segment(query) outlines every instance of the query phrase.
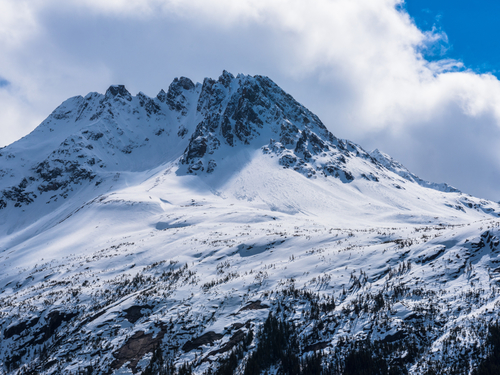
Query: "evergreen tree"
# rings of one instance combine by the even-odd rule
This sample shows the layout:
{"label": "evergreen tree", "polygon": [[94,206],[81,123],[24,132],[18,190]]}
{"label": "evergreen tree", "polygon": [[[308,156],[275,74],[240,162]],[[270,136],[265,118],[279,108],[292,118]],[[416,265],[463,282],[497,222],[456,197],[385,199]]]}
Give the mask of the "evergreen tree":
{"label": "evergreen tree", "polygon": [[478,368],[474,370],[473,375],[487,375],[500,374],[500,326],[497,322],[497,324],[489,326],[489,330],[488,343],[491,347],[491,351],[485,360],[480,364]]}

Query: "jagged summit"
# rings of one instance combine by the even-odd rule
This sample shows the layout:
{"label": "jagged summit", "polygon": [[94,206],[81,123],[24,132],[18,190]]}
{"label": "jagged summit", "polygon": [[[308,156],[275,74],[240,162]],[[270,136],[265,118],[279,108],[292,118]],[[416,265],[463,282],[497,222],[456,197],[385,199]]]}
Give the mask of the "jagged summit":
{"label": "jagged summit", "polygon": [[[345,200],[361,191],[362,199],[384,201],[383,205],[395,206],[390,194],[397,196],[411,184],[444,192],[460,192],[445,184],[435,184],[423,181],[389,156],[377,151],[370,153],[352,142],[336,138],[316,115],[299,103],[269,78],[264,76],[234,75],[225,70],[218,79],[206,78],[201,85],[185,77],[175,78],[166,92],[162,89],[154,99],[141,92],[133,97],[123,84],[110,86],[105,94],[92,93],[67,99],[31,134],[0,151],[0,209],[11,211],[31,206],[36,211],[50,203],[57,206],[70,197],[85,200],[83,190],[90,196],[114,185],[119,174],[160,170],[168,165],[175,165],[176,176],[199,176],[209,191],[225,190],[228,195],[261,200],[269,207],[290,212],[302,212],[308,204],[300,194],[293,193],[293,198],[276,197],[268,182],[272,175],[282,175],[283,181],[291,178],[290,187],[297,183],[298,174],[318,184],[326,184]],[[445,198],[445,206],[464,212],[468,209],[478,210],[491,204],[460,195]],[[413,197],[405,200],[412,203],[422,193],[411,188]],[[247,172],[250,165],[269,174]],[[238,177],[245,169],[251,181]],[[373,191],[388,190],[379,196]],[[269,187],[264,190],[255,181]],[[339,187],[355,183],[351,188]],[[493,212],[491,207],[481,211]]]}
{"label": "jagged summit", "polygon": [[[196,127],[186,151],[181,159],[181,163],[188,165],[187,173],[205,171],[209,173],[213,171],[217,161],[211,156],[228,151],[227,146],[232,147],[248,145],[281,151],[281,157],[285,157],[286,149],[295,150],[308,160],[312,155],[308,147],[308,134],[316,154],[322,146],[319,138],[332,142],[337,142],[336,138],[327,130],[318,117],[297,102],[267,77],[257,76],[253,77],[240,75],[236,77],[225,71],[217,80],[205,79],[198,99],[197,110],[203,117]],[[290,155],[286,164],[290,165]]]}
{"label": "jagged summit", "polygon": [[132,97],[128,90],[126,89],[124,85],[111,85],[107,90],[105,94],[106,99],[107,98],[116,97],[120,97],[130,101],[132,100]]}

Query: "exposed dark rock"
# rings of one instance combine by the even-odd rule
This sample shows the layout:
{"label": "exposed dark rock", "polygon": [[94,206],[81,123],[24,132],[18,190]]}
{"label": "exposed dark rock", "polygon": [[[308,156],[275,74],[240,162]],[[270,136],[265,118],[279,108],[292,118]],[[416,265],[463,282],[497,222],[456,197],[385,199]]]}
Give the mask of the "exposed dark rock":
{"label": "exposed dark rock", "polygon": [[[25,187],[21,187],[26,185],[22,183],[27,180],[23,179],[23,181],[17,186],[12,187],[8,189],[3,190],[3,198],[10,200],[15,202],[14,207],[19,207],[23,205],[27,205],[33,202],[37,195],[30,191],[25,191]],[[3,208],[7,206],[7,204],[4,199],[0,199],[0,208]]]}
{"label": "exposed dark rock", "polygon": [[54,119],[58,120],[65,119],[71,117],[68,115],[72,112],[70,111],[69,111],[65,113],[55,113],[52,115]]}
{"label": "exposed dark rock", "polygon": [[111,369],[120,369],[125,363],[130,362],[128,366],[135,374],[137,370],[137,366],[139,362],[145,354],[153,352],[155,348],[165,335],[165,331],[162,330],[155,336],[154,332],[146,334],[142,331],[137,331],[134,335],[130,337],[124,345],[113,354],[115,360],[111,365]]}
{"label": "exposed dark rock", "polygon": [[194,174],[198,173],[199,172],[203,172],[204,170],[203,163],[200,159],[198,162],[190,165],[187,170],[187,173]]}
{"label": "exposed dark rock", "polygon": [[207,138],[197,137],[191,141],[186,152],[186,156],[185,160],[188,162],[196,158],[200,158],[204,156],[207,150]]}
{"label": "exposed dark rock", "polygon": [[297,137],[299,133],[299,129],[294,125],[287,121],[288,122],[283,122],[281,125],[280,137],[280,141],[284,146],[293,145],[294,145],[296,141],[296,137]]}
{"label": "exposed dark rock", "polygon": [[225,117],[221,125],[221,131],[224,138],[226,142],[229,146],[234,146],[234,138],[232,126],[230,121],[229,118]]}
{"label": "exposed dark rock", "polygon": [[177,137],[184,138],[188,132],[188,129],[183,126],[181,126],[178,131],[177,135],[179,136]]}
{"label": "exposed dark rock", "polygon": [[209,352],[208,356],[207,357],[218,354],[224,353],[230,350],[238,344],[245,339],[246,335],[244,331],[242,330],[238,330],[238,331],[234,333],[227,343],[224,344],[221,348],[214,351]]}
{"label": "exposed dark rock", "polygon": [[111,85],[107,90],[105,94],[106,98],[116,97],[120,97],[127,100],[127,101],[131,101],[132,97],[128,90],[126,89],[124,85]]}
{"label": "exposed dark rock", "polygon": [[284,154],[284,155],[280,157],[279,161],[280,165],[281,165],[287,168],[291,168],[292,167],[296,164],[298,160],[296,156],[292,154]]}
{"label": "exposed dark rock", "polygon": [[269,308],[269,306],[264,304],[263,303],[262,305],[260,300],[258,300],[248,304],[239,310],[238,312],[240,312],[248,310],[254,310],[265,309]]}
{"label": "exposed dark rock", "polygon": [[324,349],[330,345],[330,343],[328,342],[319,342],[314,344],[306,346],[303,351],[304,353],[307,352],[320,350]]}
{"label": "exposed dark rock", "polygon": [[[362,175],[361,173],[361,177],[369,181],[372,181],[379,182],[379,178],[372,174],[371,173],[367,175],[363,173]],[[396,184],[393,185],[398,189],[403,189],[402,187]]]}
{"label": "exposed dark rock", "polygon": [[340,168],[339,167],[332,164],[327,164],[322,168],[322,172],[327,176],[332,176],[338,178],[340,178],[342,182],[346,183],[350,182],[354,180],[354,176],[348,171]]}
{"label": "exposed dark rock", "polygon": [[69,313],[57,311],[51,311],[45,318],[45,324],[38,329],[36,333],[41,334],[35,343],[42,343],[49,339],[61,325],[63,322],[67,322],[74,318],[79,313]]}
{"label": "exposed dark rock", "polygon": [[[204,80],[197,106],[197,111],[203,118],[197,126],[181,159],[181,163],[189,165],[185,172],[195,174],[205,171],[210,174],[215,170],[208,165],[207,155],[215,154],[222,144],[235,147],[239,144],[250,144],[252,140],[261,135],[264,124],[274,127],[276,133],[279,125],[279,142],[272,140],[269,145],[262,148],[263,153],[277,153],[281,165],[286,168],[290,168],[308,177],[313,177],[319,172],[326,176],[332,176],[340,179],[345,183],[353,181],[354,177],[342,164],[346,164],[350,151],[371,160],[371,156],[352,143],[345,143],[332,135],[315,115],[297,102],[267,77],[258,76],[250,77],[238,76],[238,85],[230,85],[236,78],[225,71],[217,81],[208,78]],[[376,181],[377,177],[368,176],[372,181]],[[325,163],[325,157],[331,161]]]}
{"label": "exposed dark rock", "polygon": [[235,78],[231,73],[224,70],[222,74],[219,78],[218,81],[222,83],[224,86],[224,87],[228,88],[230,84]]}
{"label": "exposed dark rock", "polygon": [[395,333],[394,334],[385,336],[386,337],[382,340],[380,340],[384,343],[391,343],[402,339],[406,337],[406,335],[404,331],[399,331]]}
{"label": "exposed dark rock", "polygon": [[443,247],[439,249],[439,250],[432,254],[427,256],[422,259],[417,259],[416,263],[421,264],[426,264],[436,259],[446,251],[446,247],[443,246]]}
{"label": "exposed dark rock", "polygon": [[308,139],[306,130],[305,132],[304,130],[301,134],[301,135],[296,144],[295,150],[294,150],[296,154],[301,155],[302,157],[306,162],[311,159],[312,155],[307,146],[307,139]]}
{"label": "exposed dark rock", "polygon": [[157,99],[161,102],[165,103],[167,98],[167,94],[166,93],[162,88],[159,93],[157,95]]}
{"label": "exposed dark rock", "polygon": [[164,97],[162,94],[161,99],[159,93],[159,99],[167,104],[171,110],[175,110],[183,114],[187,114],[186,110],[187,100],[184,95],[184,91],[188,91],[194,89],[195,87],[194,83],[189,79],[185,77],[181,77],[179,78],[175,78],[173,82],[169,86],[167,94]]}
{"label": "exposed dark rock", "polygon": [[39,316],[34,318],[28,321],[24,321],[19,323],[19,324],[12,326],[5,330],[4,334],[4,338],[7,339],[20,334],[25,330],[30,328],[37,324],[39,320]]}
{"label": "exposed dark rock", "polygon": [[207,173],[212,173],[215,169],[217,165],[215,161],[214,160],[210,160],[207,167]]}
{"label": "exposed dark rock", "polygon": [[120,150],[121,151],[126,154],[128,154],[132,153],[132,150],[138,146],[132,145],[134,144],[130,144],[128,145],[127,145]]}
{"label": "exposed dark rock", "polygon": [[23,179],[19,185],[19,188],[24,189],[27,187],[28,183],[27,179],[25,178],[23,178]]}
{"label": "exposed dark rock", "polygon": [[178,82],[178,86],[182,87],[185,90],[191,90],[195,88],[195,86],[194,84],[189,78],[185,77],[180,77],[178,80],[174,79],[174,82]]}
{"label": "exposed dark rock", "polygon": [[143,309],[151,309],[151,306],[147,305],[142,306],[134,305],[123,311],[126,313],[125,317],[130,323],[134,324],[144,315],[142,312]]}
{"label": "exposed dark rock", "polygon": [[144,108],[148,117],[152,116],[151,115],[159,113],[161,109],[155,102],[155,101],[142,93],[139,93],[138,96],[140,105]]}
{"label": "exposed dark rock", "polygon": [[[230,330],[234,329],[238,330],[244,326],[246,325],[243,323],[236,322],[238,323],[233,323],[230,328],[232,329]],[[250,321],[249,320],[246,324],[248,325]]]}
{"label": "exposed dark rock", "polygon": [[46,192],[61,189],[59,188],[64,188],[71,184],[79,183],[84,180],[91,180],[95,178],[96,174],[89,168],[80,164],[76,161],[66,161],[59,159],[54,159],[52,160],[46,160],[35,167],[35,171],[45,182],[39,185],[37,188],[40,192]]}
{"label": "exposed dark rock", "polygon": [[218,334],[212,331],[209,331],[199,337],[189,341],[184,344],[182,348],[183,351],[188,352],[199,347],[204,345],[211,344],[216,340],[220,340],[224,336],[222,334]]}
{"label": "exposed dark rock", "polygon": [[81,133],[85,136],[85,137],[87,140],[91,140],[96,141],[103,137],[105,135],[101,132],[95,132],[87,130],[86,130]]}

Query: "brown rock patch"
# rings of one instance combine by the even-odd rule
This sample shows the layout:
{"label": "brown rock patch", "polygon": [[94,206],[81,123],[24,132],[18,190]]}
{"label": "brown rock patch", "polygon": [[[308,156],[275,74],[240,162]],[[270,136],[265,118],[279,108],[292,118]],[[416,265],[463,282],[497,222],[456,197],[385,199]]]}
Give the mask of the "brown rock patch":
{"label": "brown rock patch", "polygon": [[182,348],[183,351],[188,352],[199,347],[203,345],[210,344],[211,344],[215,341],[220,339],[224,336],[222,334],[218,334],[212,331],[209,331],[201,336],[185,343]]}
{"label": "brown rock patch", "polygon": [[263,304],[262,305],[260,300],[258,300],[248,304],[239,310],[238,312],[240,312],[248,310],[253,310],[266,309],[270,307],[268,306]]}
{"label": "brown rock patch", "polygon": [[134,374],[137,370],[137,364],[147,352],[148,353],[153,352],[158,343],[163,339],[165,333],[162,329],[154,338],[154,333],[145,334],[143,331],[138,331],[131,337],[127,341],[124,346],[117,350],[113,355],[116,358],[111,365],[111,369],[120,369],[126,362],[130,362],[128,367],[132,369]]}

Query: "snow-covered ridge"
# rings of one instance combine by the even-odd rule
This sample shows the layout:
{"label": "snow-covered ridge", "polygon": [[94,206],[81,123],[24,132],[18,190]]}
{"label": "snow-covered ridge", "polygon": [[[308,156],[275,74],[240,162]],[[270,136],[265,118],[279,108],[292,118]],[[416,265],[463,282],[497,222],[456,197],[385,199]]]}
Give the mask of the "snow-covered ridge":
{"label": "snow-covered ridge", "polygon": [[319,118],[297,102],[267,77],[240,75],[236,77],[225,71],[217,81],[210,79],[196,85],[187,78],[174,79],[166,94],[162,89],[155,99],[140,93],[134,97],[121,85],[111,86],[104,95],[96,93],[71,98],[64,102],[31,134],[2,150],[0,154],[0,209],[12,205],[19,207],[31,204],[40,196],[50,194],[49,201],[68,196],[80,184],[101,184],[108,174],[129,171],[149,170],[180,158],[186,173],[213,172],[218,164],[243,148],[260,149],[265,153],[278,156],[280,165],[313,178],[317,174],[336,177],[347,183],[359,177],[376,182],[382,179],[395,179],[386,172],[393,172],[407,180],[428,188],[449,192],[459,192],[445,184],[436,184],[423,181],[389,156],[377,150],[370,154],[351,142],[338,139],[328,131]]}
{"label": "snow-covered ridge", "polygon": [[[461,194],[447,185],[424,182],[388,156],[379,152],[371,155],[354,143],[339,139],[329,132],[320,119],[286,93],[269,78],[260,76],[233,75],[225,71],[217,80],[209,79],[197,84],[184,77],[173,80],[166,93],[162,89],[154,99],[142,93],[132,96],[123,85],[112,86],[103,94],[95,93],[71,98],[63,103],[29,135],[0,151],[0,209],[2,213],[0,233],[12,234],[44,218],[51,222],[50,215],[70,215],[74,205],[79,206],[122,185],[134,184],[172,166],[183,182],[186,175],[197,175],[204,188],[223,197],[233,197],[260,204],[264,207],[289,213],[325,211],[344,211],[357,218],[369,212],[371,216],[408,217],[400,211],[424,212],[429,221],[439,221],[444,215],[453,222],[467,220],[469,211],[478,217],[496,215],[497,204]],[[442,195],[420,188],[429,188],[449,194]],[[310,180],[307,184],[294,172]],[[293,172],[282,174],[281,169]],[[71,204],[64,204],[70,198]]]}
{"label": "snow-covered ridge", "polygon": [[411,172],[405,167],[400,163],[395,160],[387,154],[376,149],[369,153],[371,156],[389,170],[395,173],[409,181],[418,183],[421,186],[445,192],[460,192],[459,190],[445,183],[436,183],[430,182],[423,180]]}

